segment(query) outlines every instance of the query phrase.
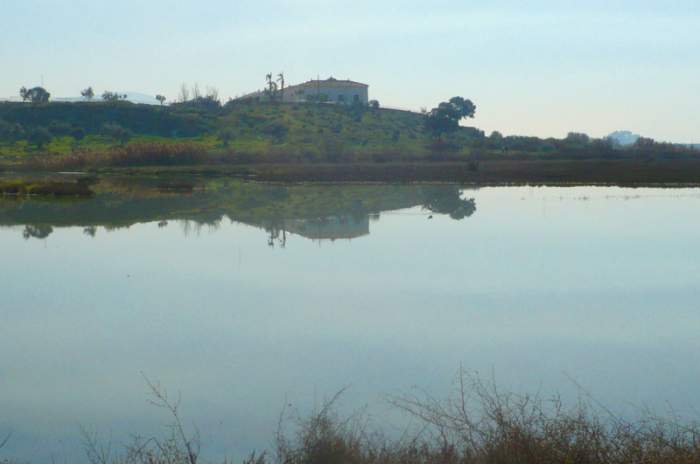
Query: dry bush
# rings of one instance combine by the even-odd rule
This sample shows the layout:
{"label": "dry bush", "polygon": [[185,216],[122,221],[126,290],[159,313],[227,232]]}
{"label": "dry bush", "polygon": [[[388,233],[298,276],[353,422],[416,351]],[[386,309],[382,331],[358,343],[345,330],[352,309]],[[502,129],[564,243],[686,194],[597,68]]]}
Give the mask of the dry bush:
{"label": "dry bush", "polygon": [[374,453],[374,446],[372,441],[368,439],[365,423],[361,414],[354,414],[347,418],[342,418],[336,413],[335,405],[344,391],[340,391],[329,400],[325,401],[319,409],[306,417],[302,417],[297,413],[293,415],[294,431],[291,440],[285,432],[285,410],[281,415],[276,440],[276,452],[277,462],[281,464],[344,463],[348,464],[369,462],[369,455]]}
{"label": "dry bush", "polygon": [[696,424],[683,425],[679,419],[658,417],[648,413],[640,420],[628,421],[616,416],[600,405],[593,405],[591,400],[580,400],[574,407],[566,408],[557,396],[546,401],[539,395],[519,395],[500,391],[493,382],[485,382],[460,370],[456,392],[446,400],[437,400],[426,394],[405,396],[391,399],[392,404],[419,420],[424,426],[422,443],[437,456],[448,450],[456,456],[449,461],[467,464],[545,464],[552,463],[609,464],[668,463],[687,464],[700,462],[700,426]]}
{"label": "dry bush", "polygon": [[111,441],[106,444],[101,443],[97,434],[90,432],[85,429],[82,430],[85,454],[91,464],[198,464],[200,452],[200,441],[197,429],[190,435],[186,431],[180,413],[180,397],[175,400],[170,398],[167,391],[158,384],[143,376],[149,388],[151,397],[149,401],[152,405],[167,411],[171,418],[171,422],[168,428],[168,434],[163,438],[134,436],[131,442],[116,453],[113,450]]}
{"label": "dry bush", "polygon": [[281,464],[664,464],[700,464],[700,425],[686,424],[676,418],[662,418],[648,413],[641,420],[625,421],[592,400],[581,400],[571,407],[565,407],[558,397],[545,400],[540,395],[519,395],[500,391],[495,384],[460,372],[455,390],[447,400],[438,400],[425,393],[390,398],[390,402],[416,420],[417,427],[399,439],[388,440],[380,432],[367,432],[366,422],[356,416],[343,420],[333,410],[334,399],[317,412],[298,422],[294,440],[277,438],[277,462]]}
{"label": "dry bush", "polygon": [[[518,395],[499,390],[494,381],[487,382],[460,371],[454,392],[446,399],[437,399],[424,392],[389,398],[389,402],[415,420],[400,438],[388,438],[379,430],[369,427],[367,417],[362,411],[343,418],[336,410],[341,391],[309,415],[283,409],[275,439],[274,459],[266,453],[250,455],[243,464],[566,464],[700,464],[700,425],[684,422],[677,418],[661,418],[648,413],[641,420],[625,421],[590,399],[580,400],[572,407],[565,407],[559,397],[544,400],[540,395]],[[178,409],[179,401],[173,402],[161,388],[149,382],[155,405],[165,408],[174,420],[168,435],[164,440],[137,438],[117,455],[113,455],[111,446],[99,447],[95,435],[84,434],[87,454],[92,464],[196,464],[199,459],[199,442],[195,433],[193,438],[184,431]]]}

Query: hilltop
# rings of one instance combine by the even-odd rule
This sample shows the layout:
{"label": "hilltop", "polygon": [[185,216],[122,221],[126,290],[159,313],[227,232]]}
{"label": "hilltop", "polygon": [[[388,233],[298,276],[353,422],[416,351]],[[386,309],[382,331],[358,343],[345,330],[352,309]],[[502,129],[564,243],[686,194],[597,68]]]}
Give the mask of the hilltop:
{"label": "hilltop", "polygon": [[[160,105],[158,101],[154,95],[150,95],[138,92],[129,91],[123,92],[117,90],[117,94],[125,96],[124,100],[135,104]],[[84,96],[73,96],[71,97],[58,97],[52,98],[52,102],[87,102]]]}

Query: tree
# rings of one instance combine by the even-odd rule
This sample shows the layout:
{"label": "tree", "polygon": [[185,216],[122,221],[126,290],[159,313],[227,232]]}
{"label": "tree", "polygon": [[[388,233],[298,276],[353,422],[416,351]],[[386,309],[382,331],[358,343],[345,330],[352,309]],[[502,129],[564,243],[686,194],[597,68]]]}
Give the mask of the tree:
{"label": "tree", "polygon": [[81,141],[85,138],[86,134],[85,130],[81,127],[77,126],[73,126],[70,131],[70,135],[73,139],[71,144],[73,152],[77,149]]}
{"label": "tree", "polygon": [[654,148],[656,144],[655,140],[651,138],[641,137],[639,137],[633,146],[634,149],[643,150],[650,150]]}
{"label": "tree", "polygon": [[206,93],[204,97],[212,101],[220,101],[219,92],[219,91],[216,87],[208,86],[206,88]]}
{"label": "tree", "polygon": [[23,237],[26,241],[31,238],[42,239],[46,238],[53,233],[53,228],[49,225],[26,225],[23,233]]}
{"label": "tree", "polygon": [[12,125],[8,122],[2,119],[0,119],[0,140],[4,140],[12,138],[11,137],[12,129]]}
{"label": "tree", "polygon": [[449,100],[449,102],[457,111],[461,118],[474,118],[476,110],[476,106],[474,104],[471,100],[466,100],[462,97],[456,96]]}
{"label": "tree", "polygon": [[379,104],[378,100],[370,100],[368,103],[369,107],[376,110],[380,108],[380,104]]}
{"label": "tree", "polygon": [[59,137],[69,135],[71,131],[71,126],[67,123],[60,121],[53,120],[49,124],[48,129],[54,137]]}
{"label": "tree", "polygon": [[281,89],[280,96],[280,100],[283,101],[284,99],[285,81],[284,74],[285,73],[281,72],[278,75],[278,83],[279,81],[281,87],[279,88]]}
{"label": "tree", "polygon": [[43,149],[46,144],[50,143],[52,139],[52,135],[50,131],[44,127],[38,127],[29,132],[28,142],[35,144],[38,149]]}
{"label": "tree", "polygon": [[208,110],[215,110],[221,107],[221,103],[218,96],[218,92],[214,89],[210,89],[206,95],[203,96],[197,92],[197,96],[189,100],[176,103],[177,106],[193,107]]}
{"label": "tree", "polygon": [[113,123],[108,123],[103,126],[101,131],[103,135],[112,139],[122,145],[126,144],[132,136],[132,132],[129,130],[117,124]]}
{"label": "tree", "polygon": [[73,126],[70,132],[71,137],[77,141],[79,142],[85,138],[86,134],[85,130],[81,127],[77,126]]}
{"label": "tree", "polygon": [[452,186],[431,186],[424,187],[423,191],[425,198],[423,207],[432,212],[442,214],[448,214],[452,219],[459,220],[472,216],[476,211],[476,201],[472,198],[466,199],[462,198],[459,188]]}
{"label": "tree", "polygon": [[224,147],[228,147],[231,140],[233,140],[233,139],[235,135],[233,131],[229,128],[224,128],[226,129],[222,129],[219,133],[219,137],[222,141],[222,143]]}
{"label": "tree", "polygon": [[442,134],[456,131],[461,120],[467,118],[473,118],[476,111],[476,107],[471,100],[466,100],[461,97],[453,97],[447,102],[442,102],[435,108],[425,114],[424,124],[426,128],[434,137],[439,138]]}
{"label": "tree", "polygon": [[504,136],[498,131],[493,131],[489,137],[489,139],[488,143],[491,148],[503,149],[504,147]]}
{"label": "tree", "polygon": [[35,104],[44,103],[48,103],[50,97],[50,93],[46,91],[43,87],[36,87],[29,89],[23,86],[20,90],[20,95],[23,101],[30,101]]}
{"label": "tree", "polygon": [[95,95],[94,91],[92,87],[89,87],[81,91],[81,96],[87,100],[90,101],[93,99]]}
{"label": "tree", "polygon": [[109,91],[105,91],[102,95],[102,99],[106,102],[116,102],[127,99],[127,95]]}
{"label": "tree", "polygon": [[267,90],[266,88],[265,93],[271,101],[272,100],[274,99],[276,95],[278,87],[276,82],[273,79],[273,74],[269,72],[266,76]]}
{"label": "tree", "polygon": [[166,97],[162,95],[158,94],[160,95],[156,95],[156,100],[159,101],[161,106],[163,106],[164,102],[166,101]]}
{"label": "tree", "polygon": [[565,140],[567,142],[570,144],[575,144],[586,145],[590,142],[590,138],[587,134],[583,133],[569,132]]}
{"label": "tree", "polygon": [[179,94],[179,101],[183,103],[189,101],[190,95],[189,89],[186,83],[182,83],[181,86]]}
{"label": "tree", "polygon": [[10,139],[14,141],[18,141],[24,139],[26,136],[26,132],[24,128],[21,124],[17,123],[10,128],[9,137]]}

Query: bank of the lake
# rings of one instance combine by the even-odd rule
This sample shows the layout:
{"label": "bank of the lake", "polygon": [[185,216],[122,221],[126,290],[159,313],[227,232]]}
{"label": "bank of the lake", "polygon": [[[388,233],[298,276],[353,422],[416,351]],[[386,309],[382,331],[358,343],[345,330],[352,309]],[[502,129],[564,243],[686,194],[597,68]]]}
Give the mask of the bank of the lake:
{"label": "bank of the lake", "polygon": [[[337,163],[231,164],[216,164],[169,166],[131,166],[90,168],[82,171],[89,174],[131,176],[157,175],[170,176],[174,175],[219,176],[271,182],[453,182],[483,185],[532,184],[571,184],[643,186],[664,184],[691,185],[700,184],[700,160],[487,160],[486,161],[454,162],[361,163],[341,164]],[[6,166],[6,172],[26,172],[27,168]]]}
{"label": "bank of the lake", "polygon": [[487,133],[475,127],[458,126],[439,131],[431,130],[429,114],[373,107],[298,103],[232,101],[224,105],[175,104],[168,107],[136,105],[127,102],[22,104],[18,103],[0,103],[0,170],[67,171],[115,171],[191,170],[278,181],[400,181],[632,183],[655,182],[697,182],[700,178],[700,152],[688,145],[667,143],[641,138],[633,145],[621,146],[610,138],[596,138],[573,132],[562,138],[545,138]]}

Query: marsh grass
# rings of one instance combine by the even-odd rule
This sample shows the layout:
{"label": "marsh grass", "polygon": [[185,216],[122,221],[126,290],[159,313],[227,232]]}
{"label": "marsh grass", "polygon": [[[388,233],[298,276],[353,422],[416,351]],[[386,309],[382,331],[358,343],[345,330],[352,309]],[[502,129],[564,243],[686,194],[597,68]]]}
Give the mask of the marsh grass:
{"label": "marsh grass", "polygon": [[[462,372],[458,377],[453,394],[442,401],[424,393],[402,395],[389,398],[389,402],[412,419],[413,426],[407,427],[399,438],[390,438],[372,423],[363,411],[343,417],[339,414],[337,404],[343,392],[337,394],[306,416],[286,409],[281,414],[272,452],[253,453],[243,464],[600,464],[697,464],[700,460],[700,425],[683,421],[677,417],[663,418],[647,413],[637,420],[629,421],[615,415],[591,399],[582,399],[569,408],[557,397],[546,399],[540,396],[520,395],[500,391],[493,382],[486,382]],[[86,451],[91,464],[195,464],[200,461],[199,442],[196,428],[191,436],[184,430],[178,407],[159,387],[150,383],[155,405],[168,410],[173,420],[169,434],[163,439],[136,437],[132,444],[113,454],[110,447],[99,446],[95,436],[86,434]]]}
{"label": "marsh grass", "polygon": [[106,167],[159,166],[197,165],[216,162],[216,156],[208,153],[206,147],[198,144],[186,142],[177,143],[139,142],[120,147],[113,147],[106,150],[95,150],[75,151],[65,155],[48,157],[42,156],[36,156],[26,161],[27,168],[43,171],[57,171],[69,169],[80,169]]}
{"label": "marsh grass", "polygon": [[93,195],[89,182],[80,181],[64,181],[48,180],[23,179],[19,180],[0,180],[0,195],[20,197],[32,196],[43,197],[47,196],[58,197],[87,197]]}

